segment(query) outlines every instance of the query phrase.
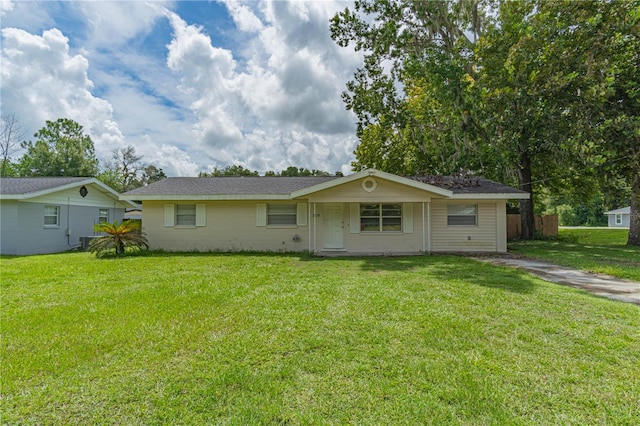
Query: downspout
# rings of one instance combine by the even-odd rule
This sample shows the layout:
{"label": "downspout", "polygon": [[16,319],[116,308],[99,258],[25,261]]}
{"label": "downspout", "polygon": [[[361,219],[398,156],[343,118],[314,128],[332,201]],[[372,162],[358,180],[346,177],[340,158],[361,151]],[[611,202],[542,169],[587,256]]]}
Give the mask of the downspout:
{"label": "downspout", "polygon": [[65,233],[66,233],[67,239],[67,246],[72,247],[78,247],[81,245],[79,244],[71,244],[70,241],[71,234],[70,223],[70,197],[68,197],[67,206],[67,225]]}

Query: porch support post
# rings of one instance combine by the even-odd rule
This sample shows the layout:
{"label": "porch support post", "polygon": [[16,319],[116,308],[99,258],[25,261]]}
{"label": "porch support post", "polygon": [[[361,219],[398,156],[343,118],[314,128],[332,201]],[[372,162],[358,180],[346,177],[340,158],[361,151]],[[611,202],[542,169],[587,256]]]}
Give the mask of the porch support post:
{"label": "porch support post", "polygon": [[423,202],[421,203],[422,209],[422,251],[424,255],[426,252],[426,243],[425,216],[425,203]]}
{"label": "porch support post", "polygon": [[430,202],[428,202],[427,205],[427,237],[428,235],[427,242],[427,251],[430,255],[431,251],[431,215]]}
{"label": "porch support post", "polygon": [[316,204],[314,201],[313,206],[313,253],[316,254],[316,248],[317,230],[316,225],[317,217],[316,208]]}

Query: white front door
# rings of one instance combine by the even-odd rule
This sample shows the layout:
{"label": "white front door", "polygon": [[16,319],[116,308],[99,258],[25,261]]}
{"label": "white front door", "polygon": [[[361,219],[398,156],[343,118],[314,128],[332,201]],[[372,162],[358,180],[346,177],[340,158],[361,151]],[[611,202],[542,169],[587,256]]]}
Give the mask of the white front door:
{"label": "white front door", "polygon": [[323,249],[344,249],[344,212],[342,203],[329,203],[324,205],[324,220],[323,224],[324,234]]}

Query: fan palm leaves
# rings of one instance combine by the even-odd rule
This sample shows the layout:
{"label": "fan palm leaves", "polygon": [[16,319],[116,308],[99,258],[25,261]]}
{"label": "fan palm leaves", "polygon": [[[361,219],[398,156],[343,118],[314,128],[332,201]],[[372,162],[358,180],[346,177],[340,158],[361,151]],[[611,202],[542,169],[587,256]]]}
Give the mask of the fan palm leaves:
{"label": "fan palm leaves", "polygon": [[148,241],[141,231],[141,227],[139,222],[131,221],[123,221],[120,225],[116,221],[112,223],[104,222],[94,225],[94,231],[106,234],[95,238],[91,241],[89,248],[97,257],[103,257],[114,250],[116,255],[123,255],[126,249],[130,248],[136,251],[140,251],[149,247]]}

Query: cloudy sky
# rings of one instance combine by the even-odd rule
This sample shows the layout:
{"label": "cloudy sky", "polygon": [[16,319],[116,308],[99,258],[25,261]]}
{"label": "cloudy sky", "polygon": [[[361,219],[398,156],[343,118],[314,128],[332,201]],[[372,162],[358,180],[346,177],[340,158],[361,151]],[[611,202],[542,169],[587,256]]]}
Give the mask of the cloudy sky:
{"label": "cloudy sky", "polygon": [[113,150],[132,144],[145,163],[156,164],[171,176],[195,176],[199,172],[238,164],[257,171],[281,170],[290,165],[320,170],[349,172],[355,146],[355,117],[346,110],[340,96],[361,61],[359,54],[336,45],[329,36],[329,18],[351,4],[344,1],[196,1],[174,2],[148,1],[114,1],[44,2],[0,0],[2,33],[1,82],[1,114],[15,113],[25,130],[28,139],[49,120],[69,118],[79,122],[94,141],[99,159],[107,160]]}

